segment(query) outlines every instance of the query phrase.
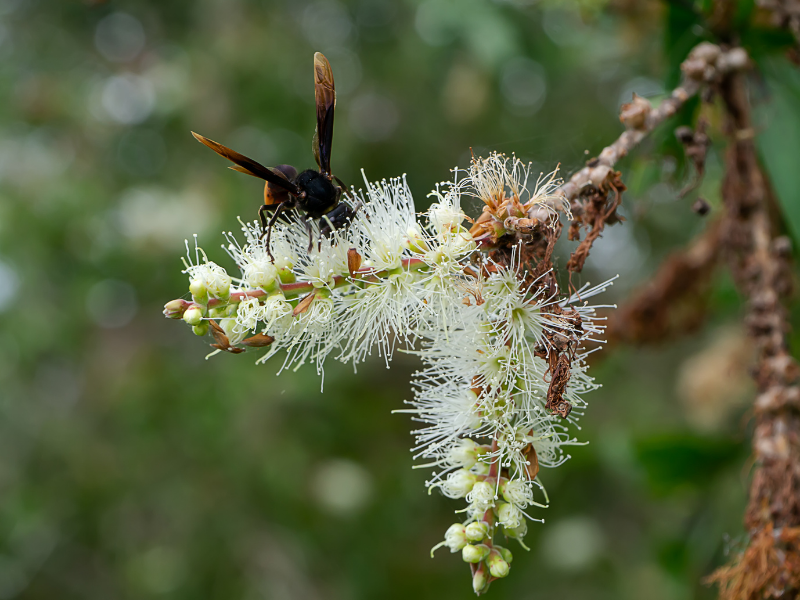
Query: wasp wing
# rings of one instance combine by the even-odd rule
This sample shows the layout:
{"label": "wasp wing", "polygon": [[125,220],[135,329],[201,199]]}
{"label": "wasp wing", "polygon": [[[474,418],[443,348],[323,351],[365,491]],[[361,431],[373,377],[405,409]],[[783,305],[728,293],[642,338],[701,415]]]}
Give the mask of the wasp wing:
{"label": "wasp wing", "polygon": [[259,178],[276,185],[282,188],[293,195],[299,194],[298,188],[291,182],[286,177],[283,173],[266,167],[255,161],[197,133],[192,132],[192,135],[200,142],[214,151],[218,154],[235,163],[231,169]]}
{"label": "wasp wing", "polygon": [[316,52],[314,58],[315,89],[317,125],[313,143],[314,154],[321,171],[329,176],[331,172],[330,165],[336,95],[331,67],[328,61],[322,53]]}

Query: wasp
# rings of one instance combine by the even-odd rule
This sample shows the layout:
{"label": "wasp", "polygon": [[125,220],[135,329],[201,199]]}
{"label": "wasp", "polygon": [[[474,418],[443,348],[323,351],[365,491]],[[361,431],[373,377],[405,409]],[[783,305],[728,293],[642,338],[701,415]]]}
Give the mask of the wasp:
{"label": "wasp", "polygon": [[312,146],[318,170],[308,169],[300,173],[291,165],[279,165],[273,168],[268,168],[253,160],[199,134],[191,132],[197,140],[235,164],[230,169],[265,180],[264,203],[258,211],[269,257],[274,261],[269,244],[272,228],[282,213],[298,208],[303,214],[301,218],[309,234],[309,252],[313,245],[313,235],[310,220],[320,219],[320,235],[324,236],[347,225],[358,210],[341,199],[347,194],[345,186],[340,179],[332,174],[330,164],[336,96],[331,66],[323,54],[318,52],[314,56],[315,95],[317,124]]}

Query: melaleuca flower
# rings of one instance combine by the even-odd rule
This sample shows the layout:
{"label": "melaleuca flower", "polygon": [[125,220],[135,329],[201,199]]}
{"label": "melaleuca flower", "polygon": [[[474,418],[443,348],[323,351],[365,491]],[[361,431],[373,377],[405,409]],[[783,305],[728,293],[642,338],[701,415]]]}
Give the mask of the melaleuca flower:
{"label": "melaleuca flower", "polygon": [[193,261],[187,240],[186,245],[186,259],[182,259],[185,267],[183,272],[189,275],[193,287],[202,295],[206,292],[217,298],[228,298],[232,279],[222,267],[213,262],[209,261],[204,251],[198,245],[195,236],[195,255]]}
{"label": "melaleuca flower", "polygon": [[449,474],[446,480],[437,483],[445,496],[452,498],[465,498],[472,490],[477,481],[477,476],[473,473],[466,469],[460,469]]}
{"label": "melaleuca flower", "polygon": [[512,529],[520,527],[524,519],[524,515],[520,509],[510,503],[500,502],[498,506],[498,522],[505,527]]}
{"label": "melaleuca flower", "polygon": [[478,517],[484,514],[488,510],[494,506],[495,502],[495,485],[487,481],[479,481],[474,484],[471,490],[466,496],[466,499],[469,504],[467,511],[471,517]]}
{"label": "melaleuca flower", "polygon": [[422,232],[417,222],[413,197],[406,181],[405,177],[382,181],[376,184],[368,182],[362,170],[366,187],[366,197],[361,193],[362,212],[353,225],[354,233],[359,239],[365,266],[378,271],[400,269],[403,265],[402,260],[416,254],[411,240],[421,240]]}
{"label": "melaleuca flower", "polygon": [[[562,228],[558,215],[570,216],[554,172],[532,181],[529,164],[495,153],[484,159],[475,159],[467,172],[456,170],[452,181],[439,184],[430,195],[434,203],[418,218],[406,177],[365,184],[365,191],[347,193],[358,209],[349,223],[322,237],[320,223],[292,213],[272,226],[269,249],[260,224],[240,222],[243,240],[228,232],[226,250],[241,272],[234,278],[197,248],[184,262],[192,300],[177,299],[167,304],[164,315],[186,321],[197,335],[212,333],[217,351],[242,352],[249,348],[262,348],[261,363],[279,356],[280,370],[312,363],[321,376],[328,356],[356,366],[376,350],[388,365],[397,348],[419,357],[422,365],[412,379],[414,393],[404,410],[416,424],[413,454],[417,468],[431,469],[426,486],[462,503],[455,511],[466,519],[448,528],[441,543],[471,564],[474,589],[482,594],[493,579],[508,576],[511,553],[493,543],[497,533],[524,544],[528,521],[542,521],[540,512],[549,505],[540,470],[557,467],[570,457],[564,448],[581,443],[570,432],[586,406],[584,395],[598,387],[588,372],[586,342],[599,340],[605,324],[586,300],[606,289],[611,281],[562,294],[551,263],[541,263],[542,245],[554,242]],[[463,206],[466,195],[483,200],[484,210],[469,230]]]}

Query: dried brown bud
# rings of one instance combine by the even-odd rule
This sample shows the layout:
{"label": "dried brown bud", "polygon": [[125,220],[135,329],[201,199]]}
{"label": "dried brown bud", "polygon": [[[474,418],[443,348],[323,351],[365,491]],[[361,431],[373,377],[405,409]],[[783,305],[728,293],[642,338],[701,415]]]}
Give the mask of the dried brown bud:
{"label": "dried brown bud", "polygon": [[694,132],[692,128],[687,126],[681,126],[676,128],[674,133],[677,139],[683,144],[689,144],[693,142],[694,138]]}
{"label": "dried brown bud", "polygon": [[690,52],[689,59],[701,60],[707,64],[712,65],[715,63],[722,53],[720,47],[709,42],[704,42],[699,44]]}
{"label": "dried brown bud", "polygon": [[791,256],[792,246],[791,239],[787,236],[781,236],[774,239],[773,244],[773,251],[779,256],[783,258],[788,258]]}
{"label": "dried brown bud", "polygon": [[705,216],[710,212],[711,208],[707,201],[703,197],[698,197],[695,201],[692,206],[692,210],[696,213],[701,216]]}
{"label": "dried brown bud", "polygon": [[624,124],[627,129],[644,129],[647,119],[652,109],[650,102],[644,98],[634,93],[632,101],[622,105],[620,113],[620,121]]}

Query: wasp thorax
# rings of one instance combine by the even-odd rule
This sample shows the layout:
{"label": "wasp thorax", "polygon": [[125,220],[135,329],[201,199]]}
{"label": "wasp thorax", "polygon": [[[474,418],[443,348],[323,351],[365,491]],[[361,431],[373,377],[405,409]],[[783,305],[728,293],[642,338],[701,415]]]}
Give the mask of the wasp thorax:
{"label": "wasp thorax", "polygon": [[298,188],[307,195],[305,198],[300,199],[300,207],[304,210],[313,218],[318,218],[335,206],[338,199],[338,191],[327,176],[317,171],[309,169],[301,173],[297,178],[295,182]]}

